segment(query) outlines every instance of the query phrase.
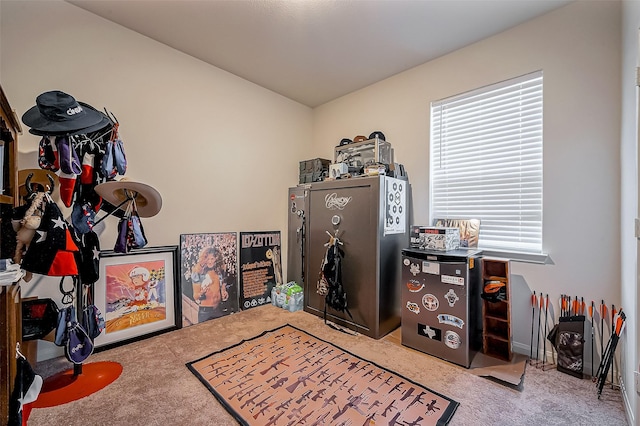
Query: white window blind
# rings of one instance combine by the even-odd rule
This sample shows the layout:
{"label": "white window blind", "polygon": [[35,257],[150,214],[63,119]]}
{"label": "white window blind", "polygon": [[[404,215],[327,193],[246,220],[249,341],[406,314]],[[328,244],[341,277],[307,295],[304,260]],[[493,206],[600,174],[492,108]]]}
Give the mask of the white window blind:
{"label": "white window blind", "polygon": [[488,250],[533,253],[542,253],[543,113],[543,75],[541,71],[431,103],[431,199],[430,208],[431,218],[467,219],[476,218],[481,220],[479,247]]}

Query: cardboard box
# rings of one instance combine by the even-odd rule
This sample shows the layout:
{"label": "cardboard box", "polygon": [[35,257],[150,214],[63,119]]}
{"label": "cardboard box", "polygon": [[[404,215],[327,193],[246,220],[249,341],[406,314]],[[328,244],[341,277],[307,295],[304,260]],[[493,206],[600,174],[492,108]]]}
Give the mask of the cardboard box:
{"label": "cardboard box", "polygon": [[441,227],[436,227],[418,226],[414,225],[411,227],[410,238],[410,247],[428,250],[446,251],[458,249],[460,246],[460,233],[459,228]]}

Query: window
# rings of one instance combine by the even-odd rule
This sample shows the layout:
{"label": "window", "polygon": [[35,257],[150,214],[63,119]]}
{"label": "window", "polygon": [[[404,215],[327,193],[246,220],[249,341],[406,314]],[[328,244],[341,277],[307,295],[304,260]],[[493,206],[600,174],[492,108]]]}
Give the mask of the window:
{"label": "window", "polygon": [[431,103],[431,192],[430,212],[432,218],[465,219],[476,218],[481,220],[479,247],[486,251],[542,254],[542,227],[543,73],[539,71],[530,74]]}

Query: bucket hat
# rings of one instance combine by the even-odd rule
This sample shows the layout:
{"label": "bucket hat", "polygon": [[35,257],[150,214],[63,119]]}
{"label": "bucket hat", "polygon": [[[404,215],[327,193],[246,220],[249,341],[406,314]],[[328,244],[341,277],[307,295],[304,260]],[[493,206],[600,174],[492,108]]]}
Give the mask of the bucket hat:
{"label": "bucket hat", "polygon": [[92,107],[93,106],[80,101],[77,103],[82,107],[101,115],[101,119],[98,123],[91,126],[73,131],[45,131],[32,128],[29,129],[29,133],[39,136],[51,135],[52,136],[83,134],[88,134],[102,130],[106,131],[113,126],[113,121],[108,116]]}
{"label": "bucket hat", "polygon": [[135,198],[137,210],[140,217],[150,217],[154,216],[161,210],[162,200],[160,193],[154,188],[146,184],[124,178],[118,181],[110,181],[97,185],[95,188],[96,193],[109,203],[115,206],[122,204],[128,198]]}
{"label": "bucket hat", "polygon": [[485,283],[481,297],[486,300],[494,303],[502,300],[506,300],[506,283],[503,281],[492,277]]}
{"label": "bucket hat", "polygon": [[36,105],[25,112],[22,117],[22,122],[27,126],[39,132],[47,133],[50,132],[61,134],[76,134],[78,131],[85,132],[84,129],[97,125],[103,121],[104,115],[92,108],[83,107],[74,97],[61,91],[51,91],[40,94],[36,99]]}
{"label": "bucket hat", "polygon": [[381,131],[373,131],[369,136],[369,140],[376,138],[378,138],[383,141],[386,141],[385,136]]}

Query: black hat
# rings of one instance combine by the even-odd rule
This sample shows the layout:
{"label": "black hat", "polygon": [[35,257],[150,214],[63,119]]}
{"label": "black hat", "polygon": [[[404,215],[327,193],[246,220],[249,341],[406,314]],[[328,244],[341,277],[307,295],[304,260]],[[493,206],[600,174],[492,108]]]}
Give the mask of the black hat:
{"label": "black hat", "polygon": [[385,136],[382,132],[378,131],[374,131],[369,135],[369,139],[373,139],[377,137],[379,139],[383,141],[386,141]]}
{"label": "black hat", "polygon": [[101,115],[102,118],[97,124],[71,132],[69,131],[61,131],[57,132],[53,131],[46,131],[40,130],[33,128],[29,129],[29,133],[39,136],[58,136],[74,134],[87,134],[91,133],[96,132],[103,129],[107,130],[107,128],[113,127],[113,122],[108,116],[92,107],[92,106],[83,102],[78,102],[78,104],[86,109],[92,110]]}
{"label": "black hat", "polygon": [[490,280],[486,281],[481,296],[484,299],[490,302],[497,302],[502,300],[506,300],[506,282],[499,280]]}
{"label": "black hat", "polygon": [[349,144],[353,142],[351,139],[347,138],[344,138],[340,140],[339,146],[343,146]]}
{"label": "black hat", "polygon": [[36,105],[23,114],[22,121],[25,125],[37,131],[45,133],[74,134],[81,130],[85,129],[98,124],[103,120],[104,115],[92,108],[84,108],[70,95],[60,91],[51,91],[40,94],[36,99]]}

